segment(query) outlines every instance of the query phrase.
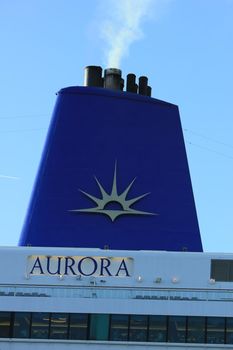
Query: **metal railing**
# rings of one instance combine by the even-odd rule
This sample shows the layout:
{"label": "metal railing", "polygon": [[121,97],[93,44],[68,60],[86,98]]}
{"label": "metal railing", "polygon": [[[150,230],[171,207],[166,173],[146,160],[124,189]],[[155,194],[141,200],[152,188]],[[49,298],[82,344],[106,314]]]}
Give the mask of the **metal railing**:
{"label": "metal railing", "polygon": [[208,290],[174,289],[163,289],[130,287],[110,287],[102,286],[80,287],[54,286],[38,286],[6,285],[0,285],[0,297],[8,296],[15,297],[36,297],[83,298],[117,299],[165,300],[176,301],[214,301],[233,302],[233,291],[221,290]]}

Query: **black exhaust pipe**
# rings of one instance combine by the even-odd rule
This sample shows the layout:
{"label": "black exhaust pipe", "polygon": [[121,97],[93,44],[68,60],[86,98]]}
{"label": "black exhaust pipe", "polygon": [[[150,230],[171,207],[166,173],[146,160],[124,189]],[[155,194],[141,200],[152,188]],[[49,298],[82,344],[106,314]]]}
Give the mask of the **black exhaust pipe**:
{"label": "black exhaust pipe", "polygon": [[[98,87],[110,89],[123,91],[124,87],[124,80],[121,75],[123,74],[120,69],[113,68],[109,68],[104,70],[104,77],[102,77],[102,67],[98,66],[91,66],[93,65],[85,67],[84,86],[91,87]],[[139,84],[136,84],[136,75],[130,72],[127,76],[126,87],[126,91],[129,92],[151,97],[151,88],[148,84],[148,78],[145,76],[141,76],[139,79]]]}
{"label": "black exhaust pipe", "polygon": [[122,72],[121,71],[120,69],[110,68],[104,70],[104,87],[109,89],[118,90],[123,90],[124,85],[124,81],[121,77]]}
{"label": "black exhaust pipe", "polygon": [[87,66],[86,68],[85,66],[84,84],[84,86],[97,87],[103,87],[102,68],[99,66]]}
{"label": "black exhaust pipe", "polygon": [[139,94],[147,96],[148,78],[146,76],[143,76],[139,77]]}
{"label": "black exhaust pipe", "polygon": [[127,82],[126,91],[129,92],[133,93],[137,93],[138,87],[138,86],[135,81],[136,79],[136,75],[132,73],[129,73],[127,76]]}

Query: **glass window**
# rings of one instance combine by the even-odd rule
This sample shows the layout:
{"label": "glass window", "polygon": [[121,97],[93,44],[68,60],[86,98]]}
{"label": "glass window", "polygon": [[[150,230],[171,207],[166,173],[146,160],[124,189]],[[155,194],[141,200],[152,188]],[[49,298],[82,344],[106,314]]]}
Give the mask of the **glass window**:
{"label": "glass window", "polygon": [[131,315],[130,318],[129,337],[129,341],[147,341],[147,332],[148,320],[148,316],[142,315]]}
{"label": "glass window", "polygon": [[31,338],[46,339],[48,338],[49,332],[49,313],[32,313],[31,326]]}
{"label": "glass window", "polygon": [[208,317],[207,320],[207,338],[206,342],[208,343],[217,344],[224,344],[225,336],[225,318],[219,317]]}
{"label": "glass window", "polygon": [[233,318],[226,318],[226,343],[229,344],[233,344]]}
{"label": "glass window", "polygon": [[159,316],[149,316],[149,329],[148,340],[151,342],[166,342],[167,338],[167,316],[161,316],[157,315]]}
{"label": "glass window", "polygon": [[205,343],[205,317],[200,317],[190,316],[188,317],[187,342],[190,343]]}
{"label": "glass window", "polygon": [[183,343],[186,341],[186,317],[184,316],[171,316],[169,317],[168,328],[168,342]]}
{"label": "glass window", "polygon": [[50,338],[55,339],[67,339],[68,335],[68,314],[64,313],[52,313],[51,315],[50,334]]}
{"label": "glass window", "polygon": [[110,335],[110,340],[121,341],[127,341],[128,339],[128,332],[129,316],[127,315],[119,315],[115,314],[117,315],[111,315]]}
{"label": "glass window", "polygon": [[61,313],[17,312],[13,313],[9,312],[0,312],[0,338],[7,338],[11,337],[16,338],[52,339],[103,340],[119,341],[156,342],[185,343],[233,344],[233,317],[226,318],[222,317],[182,316],[147,315],[95,314],[71,313],[73,314]]}
{"label": "glass window", "polygon": [[211,261],[211,278],[215,279],[217,281],[225,281],[225,282],[229,281],[233,281],[233,260],[222,260],[214,259],[212,260]]}
{"label": "glass window", "polygon": [[89,339],[92,340],[108,340],[109,324],[109,315],[105,314],[92,314],[90,320],[90,330]]}
{"label": "glass window", "polygon": [[232,283],[233,279],[233,260],[231,260],[229,264],[229,281],[231,281]]}
{"label": "glass window", "polygon": [[27,312],[16,312],[14,316],[14,320],[13,335],[14,338],[29,338],[30,334],[30,327],[31,313]]}
{"label": "glass window", "polygon": [[8,338],[10,335],[10,331],[11,313],[9,312],[0,312],[0,338]]}
{"label": "glass window", "polygon": [[87,339],[88,319],[88,314],[71,314],[70,317],[70,326],[69,339],[72,339],[83,340]]}

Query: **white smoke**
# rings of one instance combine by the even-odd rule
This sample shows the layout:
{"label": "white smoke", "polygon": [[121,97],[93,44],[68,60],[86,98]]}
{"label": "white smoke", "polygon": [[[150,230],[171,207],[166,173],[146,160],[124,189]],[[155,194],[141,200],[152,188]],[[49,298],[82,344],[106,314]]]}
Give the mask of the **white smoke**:
{"label": "white smoke", "polygon": [[143,36],[142,23],[150,14],[152,3],[154,4],[157,0],[108,0],[108,20],[105,20],[102,24],[102,35],[107,44],[106,55],[107,61],[106,63],[107,67],[112,67],[119,68],[121,59],[128,54],[129,48],[133,42],[142,38]]}

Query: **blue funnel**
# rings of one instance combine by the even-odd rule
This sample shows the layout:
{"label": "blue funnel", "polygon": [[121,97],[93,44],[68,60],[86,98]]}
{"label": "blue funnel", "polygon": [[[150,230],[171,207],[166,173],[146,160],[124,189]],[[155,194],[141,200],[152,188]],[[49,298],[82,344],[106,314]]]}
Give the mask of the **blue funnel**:
{"label": "blue funnel", "polygon": [[202,251],[202,247],[184,143],[178,110],[177,106],[152,98],[131,93],[95,87],[70,87],[61,90],[58,95],[53,117],[48,135],[30,204],[20,239],[19,245],[73,247],[93,247],[128,250]]}

